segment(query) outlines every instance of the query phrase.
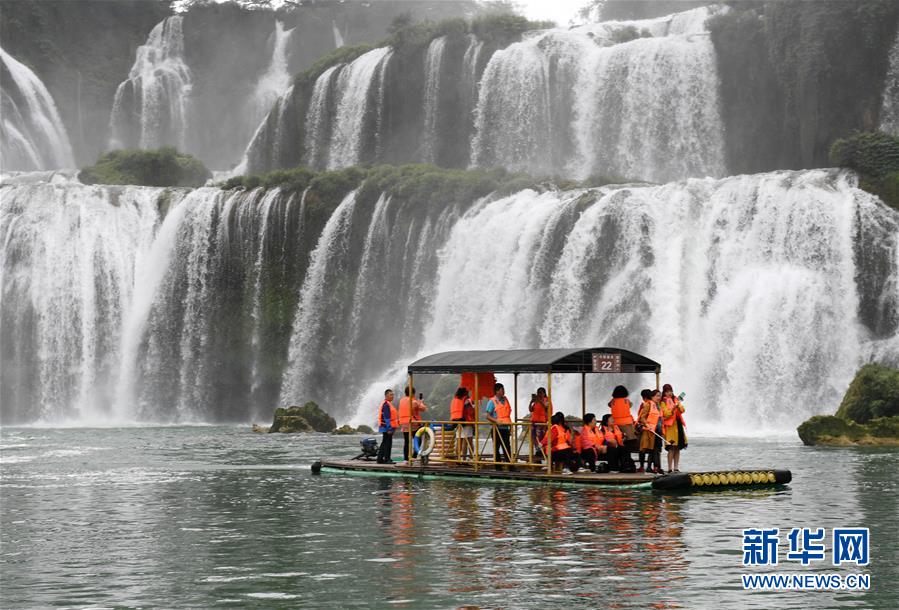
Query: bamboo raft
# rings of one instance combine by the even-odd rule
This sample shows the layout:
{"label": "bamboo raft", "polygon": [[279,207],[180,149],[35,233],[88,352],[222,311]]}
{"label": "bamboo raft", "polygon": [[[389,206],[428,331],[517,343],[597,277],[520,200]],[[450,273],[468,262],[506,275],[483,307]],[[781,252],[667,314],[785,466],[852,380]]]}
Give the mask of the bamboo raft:
{"label": "bamboo raft", "polygon": [[687,491],[766,487],[784,485],[791,481],[790,470],[751,470],[680,473],[657,475],[646,473],[596,473],[585,471],[567,474],[546,471],[502,470],[436,463],[423,464],[419,463],[409,464],[405,463],[383,464],[362,460],[325,460],[315,462],[312,466],[312,474],[337,474],[405,477],[410,478],[546,483],[585,486],[600,486],[614,488],[640,488],[664,491]]}

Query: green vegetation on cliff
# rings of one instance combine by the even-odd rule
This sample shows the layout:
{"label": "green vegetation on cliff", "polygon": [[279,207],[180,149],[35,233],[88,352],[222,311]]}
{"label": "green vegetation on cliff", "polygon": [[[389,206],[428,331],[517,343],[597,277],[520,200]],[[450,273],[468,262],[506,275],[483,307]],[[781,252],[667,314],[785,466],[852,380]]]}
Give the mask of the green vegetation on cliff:
{"label": "green vegetation on cliff", "polygon": [[195,187],[202,186],[211,176],[209,170],[197,159],[190,155],[181,153],[170,147],[166,147],[155,150],[116,150],[102,154],[95,165],[83,168],[79,175],[80,182],[86,184]]}
{"label": "green vegetation on cliff", "polygon": [[879,364],[867,364],[859,370],[849,387],[835,416],[815,416],[804,422],[797,429],[798,434],[805,445],[899,445],[899,371]]}
{"label": "green vegetation on cliff", "polygon": [[857,2],[823,0],[814,2],[727,2],[730,11],[713,16],[708,23],[718,65],[727,165],[732,173],[751,173],[773,169],[823,167],[828,163],[828,151],[833,141],[857,131],[870,131],[877,127],[890,47],[894,40],[899,19],[899,4],[891,0],[861,0]]}
{"label": "green vegetation on cliff", "polygon": [[846,139],[836,140],[830,150],[830,162],[836,166],[850,168],[858,172],[860,187],[876,195],[895,209],[899,210],[899,138],[878,132],[856,134]]}

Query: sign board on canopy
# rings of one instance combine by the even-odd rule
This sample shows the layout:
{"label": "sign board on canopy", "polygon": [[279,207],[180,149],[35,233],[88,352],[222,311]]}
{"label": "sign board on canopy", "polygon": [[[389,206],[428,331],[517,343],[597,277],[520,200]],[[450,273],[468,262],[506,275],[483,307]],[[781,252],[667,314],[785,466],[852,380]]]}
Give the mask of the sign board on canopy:
{"label": "sign board on canopy", "polygon": [[592,355],[592,366],[593,372],[602,373],[621,373],[621,353],[608,353],[594,352]]}

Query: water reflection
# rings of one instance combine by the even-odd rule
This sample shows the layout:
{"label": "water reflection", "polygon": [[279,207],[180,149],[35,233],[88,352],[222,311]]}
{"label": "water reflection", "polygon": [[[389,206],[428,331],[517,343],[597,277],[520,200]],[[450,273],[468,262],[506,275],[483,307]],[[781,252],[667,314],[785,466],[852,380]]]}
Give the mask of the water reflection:
{"label": "water reflection", "polygon": [[[1,431],[0,569],[4,607],[88,606],[217,607],[221,606],[324,607],[608,607],[612,608],[853,606],[895,608],[899,533],[897,515],[899,452],[807,449],[790,440],[702,440],[690,444],[690,461],[712,467],[776,465],[793,469],[795,482],[782,489],[667,495],[628,489],[597,489],[308,474],[308,463],[323,455],[356,455],[357,438],[257,435],[234,428],[174,429]],[[793,593],[746,593],[739,588],[741,528],[754,526],[830,528],[858,524],[871,526],[873,590],[869,594]],[[805,573],[832,572],[830,564],[805,567],[780,566]]]}

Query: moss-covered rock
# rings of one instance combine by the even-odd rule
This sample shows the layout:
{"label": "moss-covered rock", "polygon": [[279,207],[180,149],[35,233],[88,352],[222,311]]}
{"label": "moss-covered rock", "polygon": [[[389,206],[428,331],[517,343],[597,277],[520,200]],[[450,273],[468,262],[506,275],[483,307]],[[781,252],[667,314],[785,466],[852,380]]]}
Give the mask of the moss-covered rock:
{"label": "moss-covered rock", "polygon": [[346,424],[342,426],[331,431],[331,433],[337,435],[353,435],[358,433],[357,430]]}
{"label": "moss-covered rock", "polygon": [[373,434],[374,430],[369,426],[365,425],[361,425],[356,428],[356,432],[362,434]]}
{"label": "moss-covered rock", "polygon": [[273,423],[269,430],[270,433],[289,433],[310,432],[314,430],[306,419],[301,415],[301,407],[295,406],[276,409]]}
{"label": "moss-covered rock", "polygon": [[823,415],[815,416],[804,422],[796,429],[800,438],[805,445],[833,445],[837,446],[856,445],[899,445],[899,371],[879,364],[868,364],[861,368],[852,382],[836,414],[832,416]]}
{"label": "moss-covered rock", "polygon": [[102,154],[95,165],[83,168],[79,175],[80,182],[86,184],[195,187],[202,186],[211,176],[211,172],[197,159],[190,155],[181,153],[169,146],[155,150],[116,150]]}
{"label": "moss-covered rock", "polygon": [[290,431],[305,431],[330,432],[336,428],[336,421],[329,414],[325,412],[314,402],[310,401],[301,406],[292,406],[285,408],[280,408],[276,409],[274,422],[270,432],[283,431],[274,429],[281,427],[280,423],[290,426],[290,421],[296,421],[298,426],[307,425],[309,430],[287,430]]}
{"label": "moss-covered rock", "polygon": [[857,133],[849,138],[836,140],[830,148],[830,162],[835,166],[851,168],[859,173],[859,186],[877,196],[895,209],[899,209],[899,138],[882,132]]}

